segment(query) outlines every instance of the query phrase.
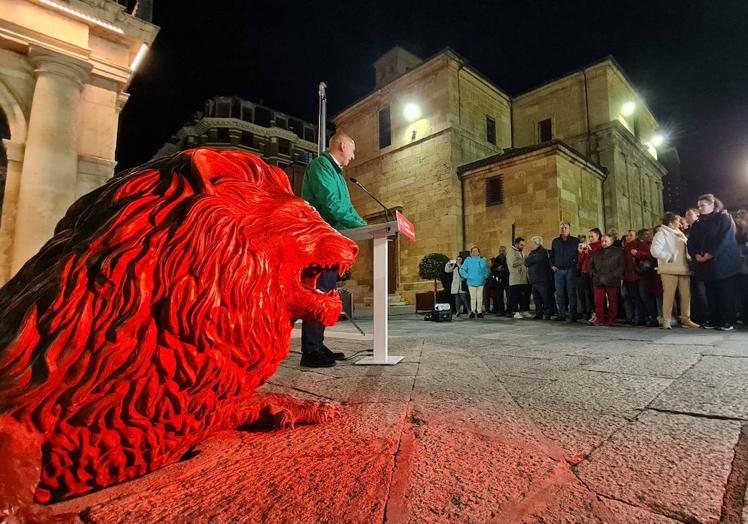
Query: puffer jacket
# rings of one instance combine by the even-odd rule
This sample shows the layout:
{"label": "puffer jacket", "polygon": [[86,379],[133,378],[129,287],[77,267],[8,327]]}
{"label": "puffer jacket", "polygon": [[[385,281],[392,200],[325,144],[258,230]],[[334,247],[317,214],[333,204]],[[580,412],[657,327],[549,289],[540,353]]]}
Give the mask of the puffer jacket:
{"label": "puffer jacket", "polygon": [[527,271],[527,267],[525,265],[525,258],[522,252],[515,247],[513,245],[507,252],[507,264],[509,268],[509,286],[528,284],[529,283]]}
{"label": "puffer jacket", "polygon": [[678,275],[688,275],[691,273],[688,262],[690,258],[687,251],[687,238],[681,231],[672,229],[663,225],[658,230],[653,239],[651,246],[651,253],[658,261],[657,268],[657,272],[661,274]]}
{"label": "puffer jacket", "polygon": [[460,274],[467,281],[468,286],[475,287],[479,287],[484,285],[486,278],[491,274],[485,258],[478,256],[469,256],[463,263],[460,269]]}
{"label": "puffer jacket", "polygon": [[593,287],[619,287],[624,276],[625,264],[624,255],[621,248],[611,246],[607,248],[602,248],[593,254],[590,265],[590,273]]}

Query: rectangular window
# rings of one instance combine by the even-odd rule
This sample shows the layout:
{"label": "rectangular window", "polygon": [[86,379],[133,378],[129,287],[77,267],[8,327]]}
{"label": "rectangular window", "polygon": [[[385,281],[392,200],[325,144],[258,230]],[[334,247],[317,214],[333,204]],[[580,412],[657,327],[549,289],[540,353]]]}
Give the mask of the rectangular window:
{"label": "rectangular window", "polygon": [[290,156],[291,152],[291,144],[289,140],[281,138],[279,138],[278,141],[278,150],[279,154],[284,154],[282,155]]}
{"label": "rectangular window", "polygon": [[538,122],[538,139],[539,143],[547,142],[552,140],[552,124],[551,119],[546,119]]}
{"label": "rectangular window", "polygon": [[390,108],[386,107],[379,111],[379,148],[381,149],[390,145],[391,145],[391,137],[390,114]]}
{"label": "rectangular window", "polygon": [[275,118],[275,127],[277,127],[283,129],[287,129],[287,122],[286,118],[276,115]]}
{"label": "rectangular window", "polygon": [[228,143],[230,142],[230,138],[229,129],[227,128],[218,128],[217,131],[217,141],[220,142],[224,143]]}
{"label": "rectangular window", "polygon": [[241,115],[241,100],[237,98],[233,98],[231,104],[231,117],[236,119],[240,119]]}
{"label": "rectangular window", "polygon": [[316,134],[316,130],[314,128],[308,127],[304,127],[304,132],[303,136],[304,140],[315,143],[317,142]]}
{"label": "rectangular window", "polygon": [[299,120],[294,118],[290,118],[288,122],[288,130],[294,133],[299,137],[303,137],[303,123]]}
{"label": "rectangular window", "polygon": [[253,134],[250,132],[246,131],[242,131],[241,134],[240,142],[241,144],[246,146],[251,147],[253,143]]}
{"label": "rectangular window", "polygon": [[486,206],[493,205],[502,204],[504,200],[503,189],[503,176],[499,175],[486,180]]}
{"label": "rectangular window", "polygon": [[220,100],[216,102],[215,116],[219,118],[226,118],[230,117],[231,111],[231,100]]}
{"label": "rectangular window", "polygon": [[486,139],[491,145],[496,145],[496,127],[495,120],[487,115],[486,118]]}
{"label": "rectangular window", "polygon": [[247,122],[253,122],[253,110],[252,106],[248,105],[243,105],[242,108],[242,112],[241,119]]}
{"label": "rectangular window", "polygon": [[270,127],[270,122],[273,116],[271,111],[258,105],[255,109],[255,124],[264,127]]}

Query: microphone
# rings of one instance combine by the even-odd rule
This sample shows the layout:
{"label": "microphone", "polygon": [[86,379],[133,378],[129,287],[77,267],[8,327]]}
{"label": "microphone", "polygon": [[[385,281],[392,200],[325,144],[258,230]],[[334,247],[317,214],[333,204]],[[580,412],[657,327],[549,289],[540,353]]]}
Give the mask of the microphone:
{"label": "microphone", "polygon": [[390,210],[376,197],[363,186],[358,180],[353,177],[349,177],[350,181],[357,186],[362,190],[375,201],[383,208],[385,212],[385,216],[388,222],[392,220],[390,216]]}

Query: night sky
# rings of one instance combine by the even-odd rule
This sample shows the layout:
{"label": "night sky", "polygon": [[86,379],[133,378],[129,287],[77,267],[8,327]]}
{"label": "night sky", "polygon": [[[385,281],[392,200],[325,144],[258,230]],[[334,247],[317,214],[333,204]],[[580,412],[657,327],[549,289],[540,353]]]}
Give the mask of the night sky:
{"label": "night sky", "polygon": [[122,114],[117,157],[121,169],[145,162],[210,96],[235,95],[316,123],[318,82],[324,80],[328,86],[328,115],[334,115],[374,89],[373,61],[397,43],[424,59],[449,45],[511,96],[612,54],[638,89],[680,152],[682,175],[690,180],[689,198],[707,190],[724,193],[748,189],[748,2],[744,0],[596,1],[439,2],[310,2],[226,0],[170,2],[154,0],[154,23],[162,28],[150,53],[130,87],[131,98]]}

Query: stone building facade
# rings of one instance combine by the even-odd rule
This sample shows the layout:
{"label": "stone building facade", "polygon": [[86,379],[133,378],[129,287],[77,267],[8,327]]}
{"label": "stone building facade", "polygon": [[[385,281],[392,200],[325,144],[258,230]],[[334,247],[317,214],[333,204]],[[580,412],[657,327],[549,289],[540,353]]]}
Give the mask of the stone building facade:
{"label": "stone building facade", "polygon": [[128,99],[127,89],[136,69],[156,36],[158,28],[126,11],[118,2],[107,0],[0,0],[0,120],[6,123],[3,150],[5,176],[0,224],[0,286],[4,283],[52,236],[55,225],[75,199],[106,181],[113,173],[119,114]]}
{"label": "stone building facade", "polygon": [[220,149],[236,149],[249,151],[261,157],[269,164],[279,166],[287,172],[295,192],[300,195],[305,167],[317,154],[317,125],[261,105],[235,97],[218,96],[206,101],[203,111],[199,111],[194,114],[192,120],[179,129],[155,154],[154,158],[171,155],[178,151],[204,146]]}
{"label": "stone building facade", "polygon": [[560,140],[517,149],[460,166],[456,169],[464,185],[465,205],[465,236],[468,240],[466,246],[477,245],[486,253],[494,255],[498,245],[510,246],[511,238],[521,236],[527,239],[534,235],[542,236],[550,248],[551,239],[558,236],[559,222],[566,221],[572,223],[577,231],[587,231],[593,227],[600,227],[603,221],[603,183],[606,175],[603,170]]}
{"label": "stone building facade", "polygon": [[[486,256],[495,256],[500,245],[509,245],[512,235],[554,237],[560,221],[571,221],[579,232],[592,227],[625,229],[656,225],[662,213],[662,177],[666,170],[656,161],[657,152],[650,142],[660,126],[613,58],[608,58],[513,98],[492,83],[449,48],[424,61],[396,46],[375,63],[377,89],[335,117],[336,127],[349,133],[357,142],[356,158],[346,171],[365,185],[387,205],[401,210],[416,226],[418,242],[397,239],[391,243],[391,290],[412,303],[416,292],[427,291],[431,285],[418,277],[418,264],[423,256],[434,251],[451,256],[475,243],[481,246]],[[371,294],[371,247],[365,243],[349,284],[359,298]],[[354,187],[350,188],[355,207],[369,222],[383,220],[382,209]],[[498,190],[502,201],[494,201]]]}

